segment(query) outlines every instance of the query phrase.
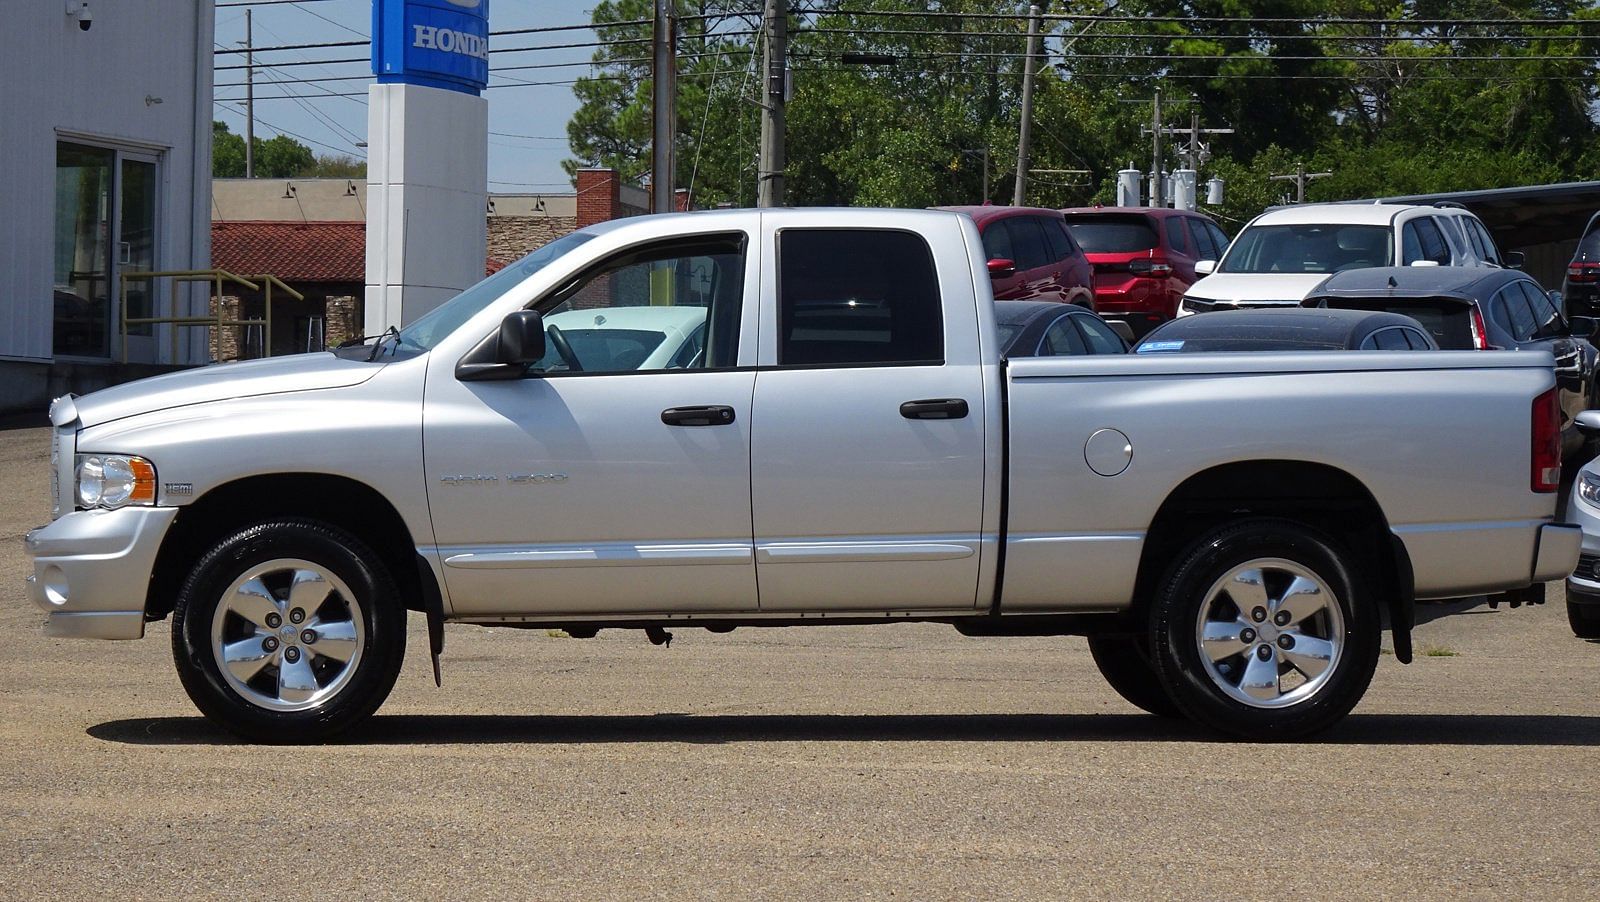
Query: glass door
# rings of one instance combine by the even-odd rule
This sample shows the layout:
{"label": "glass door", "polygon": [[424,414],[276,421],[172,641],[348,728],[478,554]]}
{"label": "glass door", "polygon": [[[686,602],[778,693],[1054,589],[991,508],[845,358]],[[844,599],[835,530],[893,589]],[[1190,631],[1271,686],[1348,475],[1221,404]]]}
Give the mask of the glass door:
{"label": "glass door", "polygon": [[[120,175],[118,187],[118,223],[116,268],[121,272],[156,271],[156,233],[158,197],[157,166],[155,157],[124,153],[120,154]],[[158,314],[154,296],[159,283],[143,280],[128,281],[126,300],[128,318],[146,318],[159,315],[176,315],[177,311]],[[135,362],[155,362],[158,358],[157,336],[152,324],[129,325],[127,340],[127,360]]]}
{"label": "glass door", "polygon": [[58,146],[55,191],[54,280],[54,318],[53,351],[56,356],[110,357],[112,283],[110,270],[111,204],[115,151],[61,142]]}

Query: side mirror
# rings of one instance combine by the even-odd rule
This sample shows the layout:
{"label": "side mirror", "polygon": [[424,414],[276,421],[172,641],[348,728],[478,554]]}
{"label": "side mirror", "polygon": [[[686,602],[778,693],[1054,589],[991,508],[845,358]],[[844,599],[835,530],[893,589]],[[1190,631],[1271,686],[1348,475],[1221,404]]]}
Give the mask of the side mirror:
{"label": "side mirror", "polygon": [[483,381],[520,379],[527,376],[527,365],[543,358],[545,354],[546,338],[542,317],[537,311],[520,310],[507,315],[502,321],[498,330],[487,335],[456,364],[455,375],[459,381]]}
{"label": "side mirror", "polygon": [[527,365],[541,360],[546,355],[546,335],[541,314],[532,310],[520,310],[507,315],[502,321],[497,338],[495,362],[504,365]]}
{"label": "side mirror", "polygon": [[1575,338],[1588,338],[1594,335],[1600,327],[1600,322],[1594,318],[1582,316],[1570,317],[1568,323],[1571,336]]}
{"label": "side mirror", "polygon": [[1574,419],[1574,423],[1580,433],[1590,437],[1600,437],[1600,410],[1587,410],[1577,414]]}
{"label": "side mirror", "polygon": [[1200,260],[1195,263],[1194,268],[1196,275],[1201,276],[1211,275],[1216,270],[1217,260]]}
{"label": "side mirror", "polygon": [[1135,338],[1131,327],[1127,322],[1120,320],[1107,320],[1107,324],[1110,329],[1127,343],[1131,346],[1134,342]]}
{"label": "side mirror", "polygon": [[1518,251],[1503,252],[1502,257],[1505,267],[1514,270],[1523,270],[1526,260],[1525,253]]}
{"label": "side mirror", "polygon": [[995,258],[987,261],[987,268],[991,278],[1001,278],[1011,276],[1015,271],[1015,263],[1013,260],[1004,258]]}

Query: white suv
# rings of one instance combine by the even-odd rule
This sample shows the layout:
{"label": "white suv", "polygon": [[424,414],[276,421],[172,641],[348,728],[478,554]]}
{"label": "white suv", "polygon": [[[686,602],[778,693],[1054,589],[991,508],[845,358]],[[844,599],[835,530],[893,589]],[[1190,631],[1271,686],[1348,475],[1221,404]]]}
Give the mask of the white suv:
{"label": "white suv", "polygon": [[1220,261],[1200,261],[1195,272],[1207,275],[1191,286],[1179,307],[1178,317],[1219,309],[1295,305],[1332,273],[1350,269],[1398,265],[1491,267],[1500,268],[1509,265],[1480,220],[1464,207],[1379,204],[1311,204],[1274,209],[1257,216],[1237,235]]}

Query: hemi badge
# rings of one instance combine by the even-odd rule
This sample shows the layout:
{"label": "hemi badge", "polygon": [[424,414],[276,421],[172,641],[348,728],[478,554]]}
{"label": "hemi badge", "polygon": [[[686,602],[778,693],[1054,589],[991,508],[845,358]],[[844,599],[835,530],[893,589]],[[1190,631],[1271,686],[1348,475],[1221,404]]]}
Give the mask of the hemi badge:
{"label": "hemi badge", "polygon": [[185,496],[192,495],[194,491],[194,485],[188,482],[174,483],[169,482],[165,484],[165,492],[170,496],[182,495]]}

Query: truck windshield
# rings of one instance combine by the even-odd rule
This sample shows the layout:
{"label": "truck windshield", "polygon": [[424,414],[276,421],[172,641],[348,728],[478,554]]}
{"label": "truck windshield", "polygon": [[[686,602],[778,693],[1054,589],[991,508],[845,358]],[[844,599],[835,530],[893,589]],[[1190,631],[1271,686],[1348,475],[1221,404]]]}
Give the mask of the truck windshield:
{"label": "truck windshield", "polygon": [[562,256],[595,236],[581,232],[574,232],[543,246],[471,287],[413,322],[399,333],[399,345],[404,348],[430,350],[440,341],[477,313],[528,277],[538,272]]}
{"label": "truck windshield", "polygon": [[1247,228],[1236,238],[1217,271],[1232,273],[1331,273],[1352,269],[1389,266],[1393,258],[1393,234],[1389,226],[1377,225],[1305,224],[1301,225],[1257,226]]}

